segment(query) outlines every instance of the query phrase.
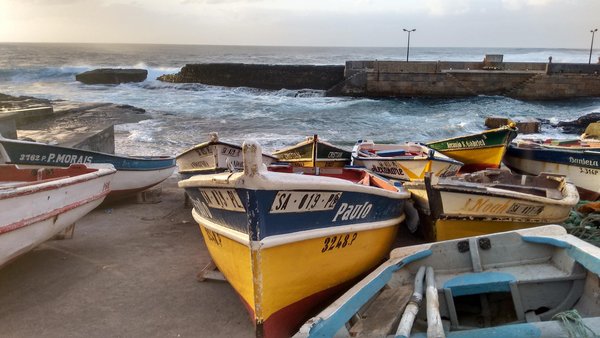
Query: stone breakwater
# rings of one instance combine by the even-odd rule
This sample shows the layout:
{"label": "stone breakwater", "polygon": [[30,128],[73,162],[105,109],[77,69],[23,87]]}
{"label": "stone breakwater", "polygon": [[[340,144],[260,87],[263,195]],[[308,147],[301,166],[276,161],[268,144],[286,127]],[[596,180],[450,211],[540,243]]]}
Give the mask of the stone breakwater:
{"label": "stone breakwater", "polygon": [[220,63],[204,64],[187,64],[178,74],[162,75],[158,80],[177,83],[198,83],[234,87],[242,86],[266,89],[311,89],[326,90],[327,96],[386,97],[427,97],[448,98],[484,95],[497,95],[527,100],[549,100],[600,96],[600,64],[591,64],[512,62],[493,62],[485,60],[481,62],[403,61],[347,61],[345,66],[273,65],[259,64]]}
{"label": "stone breakwater", "polygon": [[201,83],[211,85],[234,87],[249,87],[275,90],[284,89],[311,89],[326,90],[344,80],[344,66],[287,65],[245,64],[239,63],[213,63],[209,64],[186,64],[179,73],[161,76],[157,79],[165,82],[182,83]]}

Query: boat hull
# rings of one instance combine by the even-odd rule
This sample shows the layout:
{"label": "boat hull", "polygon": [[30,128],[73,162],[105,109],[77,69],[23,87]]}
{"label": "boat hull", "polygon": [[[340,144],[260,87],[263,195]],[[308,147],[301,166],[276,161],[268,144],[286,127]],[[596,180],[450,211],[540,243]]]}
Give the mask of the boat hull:
{"label": "boat hull", "polygon": [[352,164],[359,166],[363,166],[369,170],[387,178],[405,181],[423,180],[427,172],[432,172],[434,176],[438,176],[442,177],[449,176],[453,176],[459,171],[460,166],[453,162],[441,160],[429,159],[418,159],[414,160],[410,159],[405,160],[383,159],[361,159],[355,158]]}
{"label": "boat hull", "polygon": [[351,152],[345,150],[325,142],[319,140],[316,135],[311,138],[310,136],[306,141],[301,142],[296,145],[274,152],[273,154],[280,162],[284,162],[294,166],[307,167],[332,168],[340,168],[350,164],[351,160]]}
{"label": "boat hull", "polygon": [[[517,187],[512,191],[510,186],[500,189],[480,187],[476,188],[466,188],[459,185],[433,185],[428,181],[416,183],[412,182],[405,185],[412,195],[418,208],[421,220],[423,234],[428,240],[439,241],[520,229],[549,224],[560,224],[568,218],[572,208],[579,200],[578,194],[575,187],[569,183],[563,182],[556,191],[560,198],[556,199],[516,191]],[[540,194],[546,190],[540,189]]]}
{"label": "boat hull", "polygon": [[193,215],[200,227],[207,247],[215,263],[242,299],[255,323],[258,334],[268,337],[285,337],[291,335],[316,306],[345,284],[371,269],[385,257],[394,239],[398,224],[404,220],[404,201],[410,197],[409,193],[362,169],[302,169],[303,175],[294,174],[294,167],[272,168],[273,172],[260,165],[260,146],[244,144],[244,172],[201,175],[179,182],[179,186],[184,188],[193,206]]}
{"label": "boat hull", "polygon": [[[333,303],[303,325],[295,337],[338,337],[373,336],[422,337],[435,336],[458,337],[565,337],[573,334],[572,330],[564,325],[562,315],[572,310],[582,317],[576,321],[585,326],[582,337],[600,330],[600,286],[598,276],[600,269],[600,249],[566,233],[565,229],[557,225],[545,226],[476,237],[396,248],[390,254],[391,258],[346,292]],[[426,326],[413,320],[414,316],[423,323],[428,318]]]}
{"label": "boat hull", "polygon": [[428,142],[427,146],[438,151],[447,156],[464,163],[461,172],[472,172],[490,168],[499,168],[503,157],[510,142],[516,137],[517,133],[516,129],[508,126],[500,128],[486,131],[481,133],[453,138],[429,143]]}
{"label": "boat hull", "polygon": [[533,175],[538,175],[544,172],[549,172],[567,176],[572,183],[577,187],[581,198],[587,200],[596,200],[600,198],[600,153],[594,151],[582,150],[533,149],[525,148],[521,148],[511,145],[508,150],[504,158],[504,164],[511,169],[521,173]]}
{"label": "boat hull", "polygon": [[109,198],[114,200],[141,191],[158,184],[170,176],[176,168],[174,157],[128,157],[70,148],[54,146],[40,143],[11,140],[0,138],[0,163],[15,164],[23,168],[30,168],[67,167],[72,164],[112,164],[117,171],[112,185],[112,189]]}
{"label": "boat hull", "polygon": [[[243,163],[241,146],[231,144],[219,141],[214,142],[206,142],[195,146],[177,155],[176,160],[179,174],[185,179],[198,174],[209,174],[221,172],[229,170],[232,171],[239,171],[243,170]],[[268,166],[278,160],[271,156],[263,154],[262,157],[263,163]]]}
{"label": "boat hull", "polygon": [[10,213],[3,213],[2,222],[0,226],[0,266],[1,266],[52,237],[74,223],[101,203],[110,191],[110,185],[114,170],[108,170],[104,169],[102,174],[85,174],[80,177],[68,178],[42,184],[21,188],[4,190],[0,194],[0,210],[10,210]]}
{"label": "boat hull", "polygon": [[[227,236],[227,231],[221,228],[202,225],[211,223],[194,213],[194,217],[199,224],[208,250],[216,265],[243,300],[258,331],[266,337],[288,337],[298,328],[312,310],[325,303],[351,282],[381,262],[389,251],[398,227],[394,225],[378,229],[351,232],[341,235],[344,239],[348,236],[346,244],[342,241],[339,248],[335,248],[330,251],[325,250],[324,243],[332,240],[332,236],[323,236],[263,249],[258,245],[249,245],[243,244]],[[261,291],[253,289],[254,278],[261,278]]]}

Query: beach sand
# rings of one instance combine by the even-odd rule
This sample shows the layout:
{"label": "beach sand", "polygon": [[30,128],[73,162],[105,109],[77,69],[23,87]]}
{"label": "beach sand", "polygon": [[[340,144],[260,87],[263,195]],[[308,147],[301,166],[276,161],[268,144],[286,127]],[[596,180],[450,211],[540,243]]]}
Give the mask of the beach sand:
{"label": "beach sand", "polygon": [[162,184],[161,202],[153,204],[137,204],[135,198],[113,205],[102,205],[77,222],[73,239],[51,240],[15,260],[0,270],[0,334],[4,337],[199,337],[254,337],[254,329],[245,308],[229,284],[221,281],[198,282],[195,277],[202,267],[209,263],[210,259],[197,225],[191,217],[191,208],[184,207],[184,192],[176,186],[178,178],[174,175]]}

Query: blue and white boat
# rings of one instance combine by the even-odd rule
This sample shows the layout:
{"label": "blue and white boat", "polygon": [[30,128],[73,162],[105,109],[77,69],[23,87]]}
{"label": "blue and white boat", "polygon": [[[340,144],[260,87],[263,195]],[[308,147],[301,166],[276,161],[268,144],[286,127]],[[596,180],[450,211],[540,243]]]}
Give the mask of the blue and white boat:
{"label": "blue and white boat", "polygon": [[565,175],[577,187],[581,199],[588,200],[597,200],[600,196],[600,149],[596,146],[590,146],[590,143],[578,140],[572,140],[567,142],[555,140],[519,140],[510,144],[502,162],[512,170],[523,174],[538,175],[542,172]]}
{"label": "blue and white boat", "polygon": [[72,164],[80,163],[85,165],[104,163],[113,165],[117,171],[111,183],[111,191],[107,199],[114,199],[129,195],[149,188],[158,184],[168,178],[176,169],[175,158],[171,156],[150,156],[146,157],[122,156],[86,150],[56,146],[42,143],[8,139],[0,136],[0,164],[16,164],[21,168],[36,168],[67,167]]}
{"label": "blue and white boat", "polygon": [[266,337],[288,337],[294,333],[311,312],[345,287],[353,280],[379,264],[386,257],[395,238],[399,224],[404,220],[404,203],[411,196],[405,189],[363,169],[341,168],[297,167],[286,165],[268,167],[263,164],[261,147],[256,142],[246,141],[243,145],[243,171],[194,176],[178,183],[189,196],[193,205],[193,217],[199,224],[207,247],[216,265],[239,294],[255,323],[259,335]]}
{"label": "blue and white boat", "polygon": [[317,315],[302,326],[296,337],[385,337],[390,336],[403,337],[595,337],[600,331],[600,248],[567,234],[563,226],[549,225],[541,227],[399,248],[392,250],[390,259],[375,270]]}

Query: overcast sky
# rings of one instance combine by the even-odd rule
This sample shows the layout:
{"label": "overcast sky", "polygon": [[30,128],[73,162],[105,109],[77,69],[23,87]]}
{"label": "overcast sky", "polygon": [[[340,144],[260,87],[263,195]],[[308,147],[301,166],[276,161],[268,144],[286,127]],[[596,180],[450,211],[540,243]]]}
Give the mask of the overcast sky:
{"label": "overcast sky", "polygon": [[[0,42],[77,42],[244,45],[323,46],[369,46],[394,47],[407,45],[403,28],[417,29],[411,36],[411,45],[417,47],[509,47],[590,48],[591,28],[600,28],[600,0],[0,0]],[[595,44],[600,47],[600,35]]]}

